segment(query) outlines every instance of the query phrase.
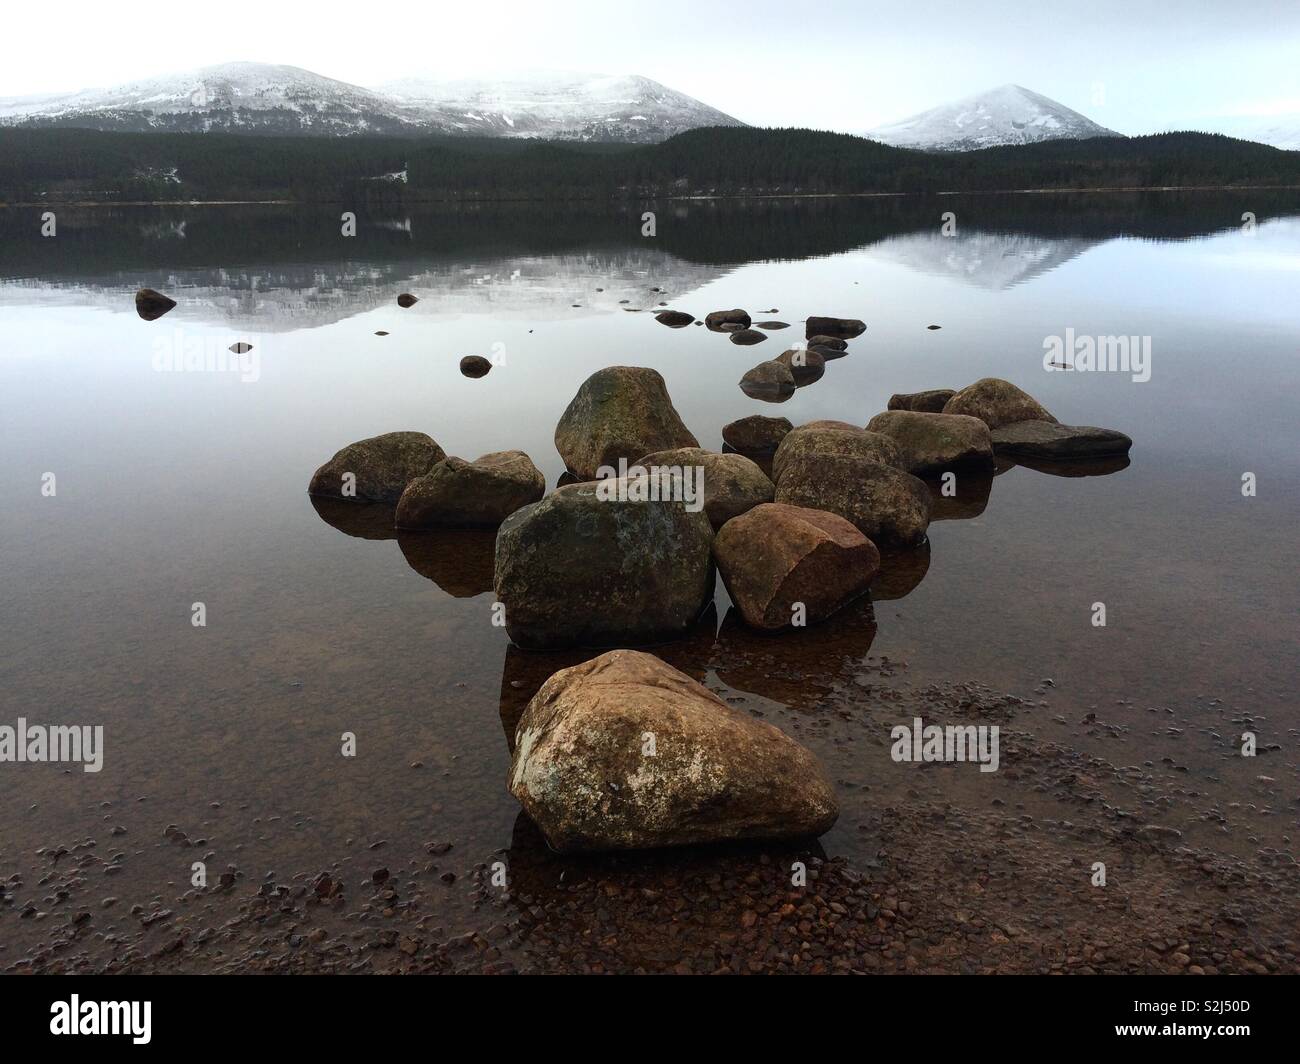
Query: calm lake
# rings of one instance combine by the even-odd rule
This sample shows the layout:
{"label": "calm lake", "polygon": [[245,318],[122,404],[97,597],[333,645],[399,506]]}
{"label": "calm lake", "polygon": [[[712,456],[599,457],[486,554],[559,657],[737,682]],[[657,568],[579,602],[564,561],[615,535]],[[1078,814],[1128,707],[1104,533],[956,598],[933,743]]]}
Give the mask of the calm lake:
{"label": "calm lake", "polygon": [[[1013,853],[1051,854],[1061,869],[1100,860],[1142,871],[1149,897],[1199,896],[1172,858],[1118,854],[1125,819],[1175,829],[1199,862],[1229,861],[1257,894],[1251,927],[1297,926],[1295,835],[1300,808],[1300,711],[1295,700],[1300,498],[1300,193],[1241,192],[650,204],[623,212],[526,203],[358,219],[356,236],[342,236],[341,207],[57,207],[57,235],[42,237],[40,208],[0,209],[0,723],[103,725],[103,767],[0,763],[0,970],[109,964],[162,949],[169,927],[221,928],[263,883],[301,884],[333,868],[353,890],[329,934],[382,921],[354,887],[383,865],[420,897],[418,926],[437,940],[503,922],[513,934],[495,949],[523,967],[584,967],[576,947],[553,960],[474,876],[497,861],[533,870],[533,898],[618,867],[646,888],[749,857],[704,853],[564,861],[541,854],[506,787],[513,719],[550,672],[592,655],[522,653],[492,623],[491,534],[395,534],[370,508],[314,504],[305,491],[313,470],[348,442],[397,429],[425,431],[455,456],[522,448],[554,485],[564,469],[552,439],[556,421],[584,378],[605,365],[654,366],[702,447],[720,450],[722,425],[751,413],[867,424],[892,395],[1003,376],[1031,393],[1063,422],[1120,429],[1134,439],[1129,463],[1081,470],[1010,465],[939,504],[926,549],[888,565],[871,598],[819,627],[773,639],[745,631],[719,581],[715,610],[693,638],[655,652],[795,735],[822,756],[841,792],[842,816],[818,849],[869,876],[907,846],[958,846],[990,810],[1037,825]],[[957,720],[970,692],[1013,696],[1002,779],[960,765],[921,770],[889,760],[889,726],[936,705]],[[862,318],[869,328],[819,380],[778,406],[747,398],[736,385],[745,370],[802,340],[808,315]],[[1150,338],[1150,374],[1045,370],[1045,339],[1066,334]],[[734,307],[791,325],[746,348],[704,328],[665,329],[652,315],[664,306],[697,315]],[[612,894],[600,919],[615,929],[602,964],[668,968]],[[178,967],[243,969],[282,947],[246,938]],[[190,895],[194,862],[239,873],[235,891]],[[153,323],[136,316],[132,296],[143,285],[168,293],[179,306]],[[1068,770],[1114,784],[1096,803],[1063,794]],[[384,956],[369,932],[352,936],[349,964]],[[487,378],[463,378],[457,363],[471,353],[495,360]],[[918,899],[941,888],[935,863],[912,871]],[[570,915],[547,941],[579,941],[582,921]],[[1039,912],[1009,887],[986,904]],[[143,929],[132,904],[176,913]],[[943,815],[899,825],[889,818],[920,807]],[[1258,735],[1259,757],[1238,756],[1243,731]],[[340,756],[342,733],[356,735],[357,757]],[[642,236],[642,209],[655,211],[655,236]]]}

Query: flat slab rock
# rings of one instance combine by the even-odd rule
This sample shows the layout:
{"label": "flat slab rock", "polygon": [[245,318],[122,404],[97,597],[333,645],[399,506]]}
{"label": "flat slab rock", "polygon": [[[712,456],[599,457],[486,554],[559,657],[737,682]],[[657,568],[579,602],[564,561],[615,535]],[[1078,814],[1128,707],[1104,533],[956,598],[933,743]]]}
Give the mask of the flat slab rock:
{"label": "flat slab rock", "polygon": [[1127,453],[1133,444],[1131,438],[1123,433],[1113,430],[1088,426],[1075,426],[1039,420],[1023,420],[992,429],[991,436],[995,450],[1008,454],[1055,459],[1093,458]]}

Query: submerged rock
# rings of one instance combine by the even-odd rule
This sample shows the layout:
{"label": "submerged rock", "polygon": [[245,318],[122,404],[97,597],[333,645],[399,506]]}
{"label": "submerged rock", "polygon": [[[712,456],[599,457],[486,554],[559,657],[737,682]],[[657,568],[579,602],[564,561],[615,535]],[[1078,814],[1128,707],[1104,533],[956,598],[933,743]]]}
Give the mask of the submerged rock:
{"label": "submerged rock", "polygon": [[629,461],[649,452],[680,447],[699,447],[698,441],[683,423],[672,403],[661,375],[656,370],[640,367],[612,366],[597,371],[584,382],[562,416],[555,430],[555,444],[568,469],[583,480],[594,480],[601,466],[616,467],[620,457]]}
{"label": "submerged rock", "polygon": [[681,328],[692,324],[695,320],[693,316],[684,312],[669,310],[664,310],[655,315],[655,320],[660,323],[671,328]]}
{"label": "submerged rock", "polygon": [[993,463],[993,445],[987,425],[977,418],[964,415],[895,410],[876,415],[867,426],[867,430],[890,437],[898,446],[901,458],[901,467],[914,474],[921,475],[974,466],[991,470]]}
{"label": "submerged rock", "polygon": [[496,528],[509,515],[523,506],[541,499],[546,491],[545,478],[523,451],[513,450],[486,454],[472,462],[453,456],[435,465],[430,472],[411,481],[403,493],[396,509],[395,524],[398,529],[473,528]]}
{"label": "submerged rock", "polygon": [[762,505],[728,522],[716,536],[713,547],[715,560],[728,592],[748,625],[769,631],[790,627],[794,621],[810,624],[823,620],[866,591],[879,566],[879,551],[860,531],[844,518],[828,512],[775,503]]}
{"label": "submerged rock", "polygon": [[825,357],[819,352],[810,348],[796,348],[785,351],[775,360],[787,366],[790,370],[797,387],[804,387],[821,379],[825,371]]}
{"label": "submerged rock", "polygon": [[639,459],[636,465],[647,469],[651,466],[693,468],[702,469],[703,503],[705,512],[715,530],[731,519],[763,503],[771,503],[775,490],[772,482],[757,464],[740,454],[721,454],[698,448],[681,448],[652,453]]}
{"label": "submerged rock", "polygon": [[942,413],[947,403],[956,393],[954,389],[934,389],[915,393],[896,393],[890,397],[887,406],[889,411],[900,410],[933,413]]}
{"label": "submerged rock", "polygon": [[649,654],[617,649],[550,677],[529,704],[519,722],[508,787],[557,852],[641,849],[732,840],[816,836],[831,828],[839,814],[831,782],[812,753],[771,725],[729,705],[694,680]]}
{"label": "submerged rock", "polygon": [[343,448],[313,474],[308,488],[309,494],[395,504],[411,481],[427,473],[447,456],[442,448],[427,434],[411,431],[397,431],[358,441]]}
{"label": "submerged rock", "polygon": [[723,442],[740,454],[766,456],[774,454],[780,443],[793,427],[789,419],[755,415],[751,415],[726,424],[722,430]]}
{"label": "submerged rock", "polygon": [[867,327],[865,323],[859,319],[850,319],[814,316],[807,319],[806,324],[806,336],[810,338],[817,336],[824,336],[843,339],[852,339],[864,333]]}
{"label": "submerged rock", "polygon": [[768,338],[765,333],[755,329],[746,328],[730,332],[730,341],[734,344],[745,346],[751,346],[763,342]]}
{"label": "submerged rock", "polygon": [[459,362],[460,373],[469,378],[478,379],[487,375],[492,368],[492,362],[483,356],[472,355],[463,357]]}
{"label": "submerged rock", "polygon": [[822,334],[808,336],[807,342],[810,347],[815,346],[829,348],[836,351],[843,352],[847,350],[847,341],[839,337]]}
{"label": "submerged rock", "polygon": [[776,359],[756,365],[744,374],[739,383],[741,390],[749,397],[771,402],[783,402],[795,393],[796,387],[795,380],[790,368]]}
{"label": "submerged rock", "polygon": [[1031,396],[1010,382],[996,378],[984,378],[954,394],[945,405],[942,412],[948,414],[962,414],[981,418],[992,430],[1011,423],[1027,420],[1056,421],[1054,417]]}
{"label": "submerged rock", "polygon": [[812,459],[825,455],[840,455],[861,457],[876,462],[901,468],[901,453],[896,443],[887,437],[843,422],[815,421],[798,427],[784,437],[773,459],[773,477],[778,483],[787,463],[796,457]]}
{"label": "submerged rock", "polygon": [[403,308],[409,308],[418,302],[418,298],[409,293],[402,293],[397,298],[398,305]]}
{"label": "submerged rock", "polygon": [[735,309],[723,311],[717,311],[707,314],[704,322],[708,328],[715,331],[719,331],[723,325],[737,325],[741,328],[748,328],[751,323],[750,315],[742,309]]}
{"label": "submerged rock", "polygon": [[175,301],[164,295],[150,288],[140,288],[135,294],[135,305],[138,316],[147,321],[153,321],[167,313],[177,305]]}
{"label": "submerged rock", "polygon": [[784,329],[789,327],[789,323],[778,321],[766,321],[757,323],[755,327],[760,329],[769,330],[777,330]]}
{"label": "submerged rock", "polygon": [[525,647],[601,646],[651,643],[673,637],[688,629],[713,598],[714,574],[710,551],[713,533],[705,512],[689,512],[681,501],[637,501],[636,491],[654,479],[628,477],[573,484],[515,512],[502,525],[497,537],[495,585],[498,600],[504,605],[506,629],[513,642]]}
{"label": "submerged rock", "polygon": [[992,444],[998,451],[1017,456],[1025,456],[1051,460],[1087,459],[1127,454],[1132,445],[1131,437],[1115,430],[1085,426],[1064,425],[1054,421],[1022,420],[996,428],[991,435]]}

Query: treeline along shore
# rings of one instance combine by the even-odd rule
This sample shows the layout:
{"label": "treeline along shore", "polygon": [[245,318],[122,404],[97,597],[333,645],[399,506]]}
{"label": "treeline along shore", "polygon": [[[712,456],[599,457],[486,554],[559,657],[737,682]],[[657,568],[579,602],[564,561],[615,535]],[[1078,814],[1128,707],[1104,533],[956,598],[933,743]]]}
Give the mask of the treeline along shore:
{"label": "treeline along shore", "polygon": [[685,132],[656,145],[584,144],[499,139],[368,137],[321,138],[0,128],[0,201],[7,203],[90,201],[289,201],[400,205],[437,201],[612,200],[659,196],[848,195],[1076,189],[1300,186],[1300,153],[1218,135],[1182,132],[1138,137],[1107,137],[938,154],[895,148],[856,136],[799,129],[706,128]]}

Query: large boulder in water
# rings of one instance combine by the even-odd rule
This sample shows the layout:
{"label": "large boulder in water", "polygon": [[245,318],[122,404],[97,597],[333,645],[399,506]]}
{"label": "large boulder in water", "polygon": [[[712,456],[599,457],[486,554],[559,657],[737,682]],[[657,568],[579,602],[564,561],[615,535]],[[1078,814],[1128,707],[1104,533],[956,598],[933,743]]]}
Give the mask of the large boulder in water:
{"label": "large boulder in water", "polygon": [[996,378],[984,378],[953,394],[941,411],[946,414],[961,414],[981,418],[991,430],[1017,421],[1032,420],[1055,422],[1056,418],[1027,393],[1008,381]]}
{"label": "large boulder in water", "polygon": [[167,313],[177,305],[171,298],[150,288],[141,288],[135,294],[135,307],[140,318],[147,321],[153,321]]}
{"label": "large boulder in water", "polygon": [[694,680],[651,655],[627,650],[616,650],[552,675],[528,704],[517,727],[508,788],[557,852],[631,850],[745,839],[808,837],[827,832],[839,815],[833,788],[814,755],[773,726],[729,705]]}
{"label": "large boulder in water", "polygon": [[495,590],[505,610],[506,630],[513,641],[523,647],[601,646],[647,644],[674,637],[688,629],[713,598],[714,572],[710,552],[714,532],[704,511],[690,512],[682,501],[638,501],[654,490],[654,477],[626,477],[567,485],[511,515],[501,526],[496,543]]}
{"label": "large boulder in water", "polygon": [[780,504],[764,504],[728,522],[716,536],[713,550],[718,569],[733,601],[750,627],[773,630],[791,627],[797,606],[802,608],[802,623],[817,623],[866,591],[879,566],[880,556],[874,544],[846,519],[828,512]]}
{"label": "large boulder in water", "polygon": [[852,455],[901,468],[901,454],[897,445],[887,437],[846,423],[830,421],[816,421],[796,428],[784,437],[773,458],[773,480],[778,482],[788,461],[795,456]]}
{"label": "large boulder in water", "polygon": [[1115,430],[1085,426],[1071,426],[1049,421],[1025,420],[996,428],[991,435],[992,443],[999,453],[1058,461],[1096,458],[1127,454],[1132,445],[1131,437]]}
{"label": "large boulder in water", "polygon": [[344,447],[314,473],[308,488],[309,494],[341,498],[396,504],[411,481],[427,473],[447,456],[442,448],[427,434],[411,431],[398,431],[365,439]]}
{"label": "large boulder in water", "polygon": [[515,450],[486,454],[472,462],[453,456],[435,465],[430,472],[410,482],[400,498],[395,515],[395,526],[400,529],[471,528],[496,528],[514,511],[543,497],[546,489],[545,478],[524,452]]}
{"label": "large boulder in water", "polygon": [[639,456],[653,451],[681,447],[699,447],[698,440],[686,427],[672,404],[662,377],[656,370],[640,367],[612,366],[597,371],[584,382],[562,416],[555,430],[555,444],[568,469],[582,480],[594,480],[602,466],[616,468],[620,458],[630,462]]}
{"label": "large boulder in water", "polygon": [[952,389],[933,389],[916,393],[896,393],[890,396],[887,406],[888,410],[903,410],[933,413],[942,413],[947,402],[957,393]]}
{"label": "large boulder in water", "polygon": [[860,454],[811,450],[787,455],[777,481],[776,502],[831,512],[845,518],[877,545],[915,546],[924,540],[930,517],[930,495],[924,483],[913,475]]}
{"label": "large boulder in water", "polygon": [[847,340],[855,338],[865,332],[867,327],[865,323],[859,319],[850,319],[814,316],[806,319],[806,337],[811,338],[820,336]]}
{"label": "large boulder in water", "polygon": [[961,468],[978,467],[991,469],[993,464],[993,450],[989,427],[980,419],[963,415],[894,410],[876,415],[867,426],[868,431],[877,432],[890,438],[899,446],[902,468],[914,474],[923,475]]}
{"label": "large boulder in water", "polygon": [[774,484],[757,464],[740,454],[721,454],[698,448],[682,448],[652,453],[639,459],[635,465],[648,469],[652,466],[701,470],[704,511],[715,530],[730,520],[763,503],[771,503],[774,492]]}

